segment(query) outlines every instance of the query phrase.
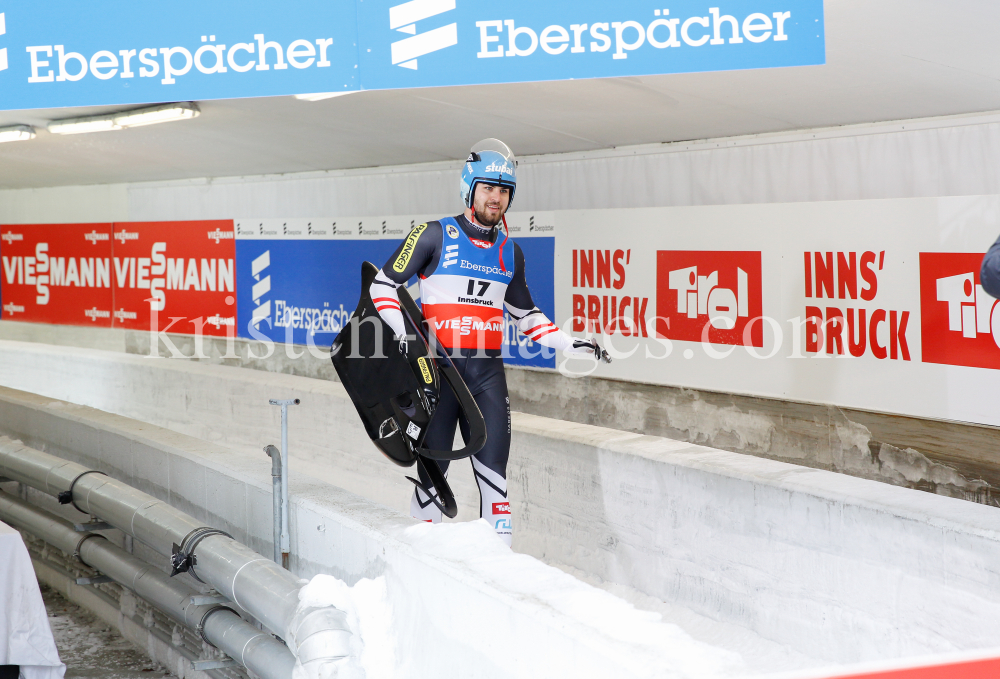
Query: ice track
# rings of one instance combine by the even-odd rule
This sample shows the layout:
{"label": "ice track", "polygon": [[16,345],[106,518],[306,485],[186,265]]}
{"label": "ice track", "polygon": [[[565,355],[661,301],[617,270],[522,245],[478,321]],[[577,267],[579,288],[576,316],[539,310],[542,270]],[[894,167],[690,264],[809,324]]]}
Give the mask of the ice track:
{"label": "ice track", "polygon": [[262,553],[270,554],[270,463],[260,449],[278,437],[277,410],[266,399],[299,397],[304,404],[292,412],[293,568],[305,577],[329,573],[348,584],[316,589],[316,595],[352,599],[367,642],[386,651],[366,661],[370,676],[525,676],[736,677],[837,667],[851,663],[990,648],[1000,631],[1000,510],[874,482],[653,437],[515,413],[510,478],[516,553],[507,552],[484,523],[473,521],[479,498],[463,462],[450,475],[463,511],[457,523],[430,527],[405,517],[411,485],[370,445],[340,384],[284,375],[82,349],[3,341],[0,346],[0,433],[106,471],[229,531]]}

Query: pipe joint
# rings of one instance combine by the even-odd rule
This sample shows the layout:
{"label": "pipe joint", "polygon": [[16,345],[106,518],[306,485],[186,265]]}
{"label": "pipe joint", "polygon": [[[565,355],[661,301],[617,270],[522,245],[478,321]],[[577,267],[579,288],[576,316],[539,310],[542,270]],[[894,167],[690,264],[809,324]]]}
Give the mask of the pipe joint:
{"label": "pipe joint", "polygon": [[271,476],[277,478],[282,476],[282,467],[281,454],[277,447],[273,445],[269,445],[264,448],[264,452],[272,459],[272,469]]}
{"label": "pipe joint", "polygon": [[73,553],[73,558],[79,562],[84,563],[81,557],[81,549],[86,541],[92,538],[98,538],[105,539],[104,536],[93,533],[85,533],[77,543]]}
{"label": "pipe joint", "polygon": [[174,543],[170,560],[171,569],[170,578],[182,572],[189,572],[192,577],[199,582],[205,583],[197,575],[194,568],[197,562],[195,551],[198,544],[204,539],[213,535],[221,535],[233,539],[231,535],[221,530],[209,527],[201,527],[191,531],[182,541],[180,545]]}
{"label": "pipe joint", "polygon": [[197,625],[196,630],[201,638],[208,644],[214,648],[218,648],[205,634],[205,624],[209,617],[215,613],[222,611],[228,611],[239,617],[240,617],[238,612],[232,608],[222,605],[216,605],[208,609],[203,615]]}

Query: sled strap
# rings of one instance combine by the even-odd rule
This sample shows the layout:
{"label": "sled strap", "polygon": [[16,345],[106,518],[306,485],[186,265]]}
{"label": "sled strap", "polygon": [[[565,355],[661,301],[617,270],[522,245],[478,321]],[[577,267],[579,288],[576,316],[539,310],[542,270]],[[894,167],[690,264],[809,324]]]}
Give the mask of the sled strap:
{"label": "sled strap", "polygon": [[405,477],[426,494],[434,505],[438,507],[446,517],[454,519],[458,512],[457,503],[453,493],[437,462],[418,456],[417,461],[418,468],[423,470],[430,481],[430,487],[434,489],[434,493],[419,481],[411,477]]}
{"label": "sled strap", "polygon": [[422,315],[405,288],[401,287],[398,292],[401,307],[418,333],[422,332],[428,334],[421,336],[436,354],[434,358],[440,373],[455,395],[463,415],[468,423],[470,432],[465,446],[458,450],[432,450],[424,448],[416,448],[415,452],[420,456],[433,460],[453,461],[469,457],[479,452],[485,445],[487,438],[486,423],[479,407],[447,352],[441,350],[440,345],[430,328],[413,320],[420,319]]}

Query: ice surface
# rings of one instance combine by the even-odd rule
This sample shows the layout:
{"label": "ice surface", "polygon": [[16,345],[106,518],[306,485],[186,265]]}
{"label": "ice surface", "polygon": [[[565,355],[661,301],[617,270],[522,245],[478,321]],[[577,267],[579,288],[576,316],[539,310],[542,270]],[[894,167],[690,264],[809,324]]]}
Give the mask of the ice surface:
{"label": "ice surface", "polygon": [[[415,547],[483,578],[501,582],[516,599],[545,601],[557,612],[598,632],[592,637],[607,640],[607,654],[618,654],[622,665],[636,671],[638,676],[711,679],[747,675],[747,667],[740,654],[697,639],[676,624],[664,622],[661,613],[641,610],[618,596],[595,587],[581,586],[580,580],[532,557],[511,552],[484,520],[455,524],[420,524],[406,529],[406,540]],[[423,678],[421,659],[397,654],[399,637],[408,633],[403,620],[394,616],[392,601],[385,577],[361,580],[352,587],[330,575],[317,575],[300,591],[300,607],[335,606],[345,611],[358,640],[350,658],[320,667],[296,666],[295,679],[360,679]],[[476,658],[471,653],[469,658],[450,658],[454,668],[473,668]],[[490,623],[483,615],[484,630]],[[433,647],[422,652],[437,653]]]}

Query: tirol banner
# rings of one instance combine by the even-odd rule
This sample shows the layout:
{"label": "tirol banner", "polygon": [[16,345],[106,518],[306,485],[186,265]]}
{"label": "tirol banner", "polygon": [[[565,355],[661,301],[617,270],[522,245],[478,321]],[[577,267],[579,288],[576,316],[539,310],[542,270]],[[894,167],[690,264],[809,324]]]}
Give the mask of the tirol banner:
{"label": "tirol banner", "polygon": [[0,281],[0,303],[3,319],[8,320],[73,325],[111,326],[113,302],[111,224],[0,225],[0,260],[2,264],[2,277]]}
{"label": "tirol banner", "polygon": [[113,224],[114,325],[129,329],[228,337],[236,337],[236,300],[234,227],[232,220],[136,223],[117,223]]}
{"label": "tirol banner", "polygon": [[182,0],[170,3],[85,3],[63,2],[0,5],[0,110],[269,96],[307,93],[573,79],[825,64],[825,34],[823,0],[729,0],[725,3],[687,0],[656,4],[644,0],[535,2],[512,0],[500,4],[475,0],[311,0],[282,4],[257,0],[204,3]]}
{"label": "tirol banner", "polygon": [[[440,216],[419,215],[376,218],[236,220],[236,254],[239,307],[238,318],[239,336],[250,339],[308,346],[318,353],[327,350],[352,315],[360,295],[361,264],[366,260],[382,267],[413,227]],[[520,245],[526,260],[526,279],[536,305],[551,317],[555,311],[552,269],[555,241],[553,213],[509,214],[510,237]],[[554,368],[556,359],[554,351],[536,344],[520,333],[505,312],[503,354],[510,364]],[[408,291],[417,302],[421,302],[419,282],[415,277],[408,285]]]}
{"label": "tirol banner", "polygon": [[[615,362],[598,368],[595,374],[620,379],[822,403],[924,417],[1000,425],[995,395],[1000,379],[1000,306],[980,285],[979,271],[983,255],[1000,233],[1000,196],[563,212],[554,213],[558,229],[555,266],[556,318],[565,329],[601,335]],[[588,361],[560,359],[564,372],[589,373],[595,369]]]}

